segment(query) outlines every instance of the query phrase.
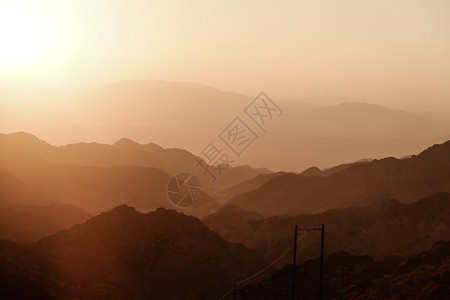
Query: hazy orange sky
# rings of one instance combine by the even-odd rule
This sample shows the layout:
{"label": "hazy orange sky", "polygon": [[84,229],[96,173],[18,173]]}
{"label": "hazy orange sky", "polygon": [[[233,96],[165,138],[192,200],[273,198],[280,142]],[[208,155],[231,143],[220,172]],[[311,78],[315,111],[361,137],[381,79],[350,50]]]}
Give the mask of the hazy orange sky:
{"label": "hazy orange sky", "polygon": [[128,0],[84,0],[62,1],[55,0],[15,1],[1,0],[0,8],[0,84],[17,86],[44,85],[100,84],[121,80],[180,80],[202,83],[220,89],[233,91],[252,96],[263,89],[277,98],[290,99],[313,97],[330,94],[401,108],[408,106],[414,109],[450,109],[450,0],[352,1],[168,1]]}

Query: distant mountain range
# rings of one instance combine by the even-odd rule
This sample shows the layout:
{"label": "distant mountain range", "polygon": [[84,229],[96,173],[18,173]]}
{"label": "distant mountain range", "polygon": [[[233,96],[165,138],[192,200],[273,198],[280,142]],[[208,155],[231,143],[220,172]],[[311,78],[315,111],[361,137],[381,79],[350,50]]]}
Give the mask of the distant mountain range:
{"label": "distant mountain range", "polygon": [[195,156],[182,149],[164,149],[155,144],[142,145],[126,139],[122,139],[113,145],[93,143],[82,143],[55,147],[29,134],[21,132],[7,135],[0,135],[0,175],[2,179],[0,183],[4,188],[0,194],[0,201],[4,203],[38,204],[67,203],[83,208],[94,213],[110,209],[118,205],[126,203],[142,210],[151,210],[160,207],[172,208],[172,204],[167,200],[167,185],[172,175],[183,172],[192,173],[200,179],[204,191],[198,205],[191,210],[185,211],[198,215],[205,215],[219,204],[209,195],[229,185],[233,185],[262,173],[271,173],[266,169],[255,169],[248,166],[232,167],[217,177],[216,183],[204,174],[204,169],[196,165]]}
{"label": "distant mountain range", "polygon": [[[217,299],[238,282],[269,264],[266,278],[255,276],[249,285],[239,287],[238,299],[278,299],[290,296],[291,254],[279,256],[292,250],[294,225],[299,225],[298,260],[299,297],[317,299],[317,272],[320,238],[319,232],[306,229],[325,224],[325,294],[327,298],[381,299],[390,297],[440,299],[448,295],[450,241],[450,120],[444,112],[434,119],[434,113],[420,114],[393,110],[365,103],[343,103],[332,105],[310,105],[273,99],[284,111],[283,117],[270,121],[265,132],[256,126],[243,111],[253,98],[186,82],[141,81],[113,83],[98,87],[84,86],[39,90],[17,94],[5,89],[0,90],[0,129],[11,134],[0,134],[0,299]],[[229,157],[235,162],[213,181],[207,174],[214,166],[199,166],[197,154],[211,141],[216,141],[220,132],[238,115],[259,137],[240,157]],[[167,193],[169,180],[178,173],[190,173],[199,178],[202,186],[201,198],[194,207],[174,210]],[[339,267],[348,267],[347,282],[337,272]],[[30,129],[53,145],[29,133],[16,130]]]}
{"label": "distant mountain range", "polygon": [[450,192],[450,140],[445,143],[432,146],[418,155],[402,159],[388,158],[366,162],[357,163],[337,171],[327,176],[307,176],[296,174],[286,174],[272,178],[257,189],[235,196],[230,203],[246,210],[254,211],[264,216],[271,216],[285,214],[293,214],[324,211],[328,209],[351,206],[369,205],[375,201],[385,198],[394,198],[407,203],[434,193],[443,192]]}
{"label": "distant mountain range", "polygon": [[217,234],[212,232],[197,219],[172,211],[162,209],[145,214],[138,212],[133,208],[124,205],[94,217],[86,222],[43,239],[32,244],[18,244],[5,240],[0,240],[0,298],[5,299],[31,298],[36,299],[174,299],[217,299],[236,280],[251,273],[262,265],[262,260],[255,252],[245,249],[242,245],[232,244],[224,240]]}
{"label": "distant mountain range", "polygon": [[195,162],[195,156],[183,149],[165,149],[155,144],[142,145],[127,139],[122,139],[113,145],[93,143],[82,143],[55,147],[25,132],[6,135],[0,135],[0,186],[3,185],[0,202],[19,204],[40,204],[65,203],[77,206],[94,213],[106,210],[124,203],[131,205],[141,210],[151,210],[160,207],[170,208],[171,204],[167,199],[167,184],[171,176],[181,172],[189,172],[201,179],[204,192],[200,204],[191,213],[200,216],[205,216],[218,207],[217,200],[223,201],[232,198],[230,203],[249,211],[254,211],[264,216],[318,212],[339,207],[367,205],[384,198],[394,198],[406,203],[437,192],[450,192],[450,142],[431,147],[418,155],[401,159],[389,158],[378,160],[361,160],[354,163],[341,165],[325,170],[311,168],[300,174],[284,173],[272,173],[266,169],[255,169],[248,166],[233,167],[225,171],[214,183]]}
{"label": "distant mountain range", "polygon": [[[30,131],[53,144],[72,144],[78,141],[92,141],[111,144],[125,136],[141,143],[155,142],[166,147],[174,147],[186,149],[195,154],[200,151],[225,128],[236,116],[240,116],[261,137],[236,162],[240,165],[248,164],[257,167],[265,167],[278,171],[300,171],[314,165],[322,168],[357,160],[362,157],[379,158],[390,156],[402,156],[414,153],[433,143],[441,143],[450,138],[450,113],[416,113],[405,111],[397,111],[372,104],[355,102],[341,97],[335,97],[327,104],[306,105],[301,98],[296,102],[287,102],[282,99],[272,98],[285,111],[281,117],[270,121],[265,134],[242,111],[257,95],[245,95],[218,90],[204,85],[186,82],[148,81],[124,81],[98,86],[75,86],[56,89],[46,88],[33,90],[28,93],[0,90],[1,132]],[[270,91],[266,91],[269,97],[274,97]]]}
{"label": "distant mountain range", "polygon": [[236,195],[244,193],[249,192],[260,187],[271,179],[283,175],[287,172],[275,172],[277,173],[272,173],[260,174],[250,179],[241,182],[235,185],[230,186],[219,191],[217,194],[228,199],[229,199]]}
{"label": "distant mountain range", "polygon": [[[230,199],[237,195],[246,193],[256,189],[260,187],[267,182],[273,178],[278,177],[282,175],[286,175],[288,172],[276,172],[270,173],[260,174],[248,180],[243,181],[237,184],[223,189],[215,194],[228,199]],[[369,159],[363,159],[353,163],[347,163],[339,165],[326,169],[322,170],[316,167],[311,167],[307,169],[300,173],[300,175],[308,177],[317,176],[327,176],[338,172],[348,168],[354,165],[359,163],[363,163],[373,161]]]}
{"label": "distant mountain range", "polygon": [[121,139],[112,145],[96,143],[81,143],[71,144],[64,146],[54,146],[47,143],[30,134],[23,132],[18,132],[11,134],[0,134],[0,151],[3,153],[23,153],[40,158],[49,163],[57,165],[70,164],[93,167],[133,166],[158,168],[170,175],[174,175],[181,172],[188,172],[197,175],[206,186],[215,186],[219,185],[224,186],[235,184],[243,180],[249,179],[261,173],[270,173],[269,169],[254,169],[248,166],[237,166],[223,172],[221,176],[217,176],[217,181],[213,184],[208,176],[204,176],[204,169],[198,166],[194,155],[187,151],[182,149],[165,149],[156,144],[152,143],[142,145],[128,139]]}
{"label": "distant mountain range", "polygon": [[[377,201],[369,206],[361,207],[352,207],[330,210],[317,214],[305,214],[280,216],[265,218],[255,212],[247,211],[232,205],[226,206],[215,213],[204,218],[203,222],[227,240],[244,244],[248,248],[256,250],[267,257],[276,257],[292,244],[293,236],[293,229],[296,224],[302,227],[316,227],[326,223],[326,252],[330,253],[342,250],[354,254],[367,254],[373,257],[383,258],[393,255],[405,255],[426,250],[435,242],[439,240],[450,240],[450,193],[439,193],[408,204],[403,204],[397,200],[387,199]],[[320,250],[320,235],[315,232],[310,232],[300,242],[300,260],[316,257]]]}

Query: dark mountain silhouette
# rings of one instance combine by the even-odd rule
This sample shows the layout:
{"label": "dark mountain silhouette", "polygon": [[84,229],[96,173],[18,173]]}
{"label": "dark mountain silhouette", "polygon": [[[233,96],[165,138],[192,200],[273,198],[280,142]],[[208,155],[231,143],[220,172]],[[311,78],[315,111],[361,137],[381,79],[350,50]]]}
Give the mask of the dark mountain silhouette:
{"label": "dark mountain silhouette", "polygon": [[175,174],[183,172],[188,172],[194,174],[200,178],[202,178],[204,183],[211,186],[229,186],[251,178],[260,174],[269,174],[272,172],[265,168],[253,168],[249,166],[235,166],[223,172],[221,176],[217,176],[217,181],[212,185],[210,177],[204,175],[204,169],[196,165],[197,163],[194,159],[194,155],[187,151],[182,149],[165,149],[156,144],[152,143],[144,145],[135,142],[128,139],[121,139],[113,145],[113,146],[123,149],[135,150],[148,152],[158,157],[159,160],[165,165],[170,167],[169,174]]}
{"label": "dark mountain silhouette", "polygon": [[[323,295],[324,299],[447,299],[450,294],[449,280],[450,254],[450,241],[439,241],[434,244],[431,249],[418,254],[405,257],[391,257],[378,261],[374,260],[367,256],[353,255],[343,252],[337,252],[325,257],[324,264]],[[287,298],[291,295],[292,273],[292,264],[275,273],[272,277],[256,284],[250,285],[239,289],[238,299],[274,299]],[[319,259],[313,259],[297,266],[297,273],[296,296],[302,299],[318,299],[318,281]]]}
{"label": "dark mountain silhouette", "polygon": [[237,184],[241,181],[249,179],[261,173],[270,173],[269,169],[255,169],[248,166],[237,166],[223,172],[221,176],[217,176],[217,181],[213,183],[210,177],[204,175],[204,169],[198,166],[194,155],[187,151],[182,149],[165,149],[153,143],[142,145],[127,139],[121,139],[113,145],[102,144],[98,143],[77,143],[59,147],[53,146],[41,140],[30,134],[21,132],[6,135],[0,133],[0,153],[23,153],[38,157],[45,161],[56,165],[71,164],[93,167],[108,167],[127,166],[150,167],[159,169],[172,176],[178,173],[187,172],[194,174],[201,180],[205,189],[210,192],[221,187]]}
{"label": "dark mountain silhouette", "polygon": [[[240,245],[227,242],[211,231],[196,218],[169,210],[161,209],[145,214],[137,212],[134,208],[124,205],[92,218],[85,223],[63,231],[32,244],[17,244],[4,240],[0,240],[0,262],[8,267],[0,269],[0,297],[10,296],[14,298],[26,292],[21,290],[21,282],[39,292],[42,298],[49,293],[53,298],[62,299],[72,298],[93,299],[211,299],[219,297],[232,282],[261,266],[261,260],[257,254]],[[12,282],[16,278],[21,280]]]}
{"label": "dark mountain silhouette", "polygon": [[[450,193],[440,193],[406,205],[394,199],[386,199],[378,201],[367,207],[354,207],[330,210],[319,214],[306,214],[294,216],[278,216],[264,219],[252,217],[255,213],[227,207],[203,219],[204,223],[229,241],[243,243],[247,248],[254,249],[269,257],[276,257],[292,244],[293,234],[293,229],[296,224],[308,227],[326,224],[326,249],[327,253],[343,250],[351,253],[366,254],[376,257],[386,257],[394,254],[399,255],[410,254],[428,249],[436,240],[450,240]],[[311,231],[301,241],[300,245],[302,253],[300,260],[315,257],[320,250],[320,235]],[[230,217],[230,210],[235,213]]]}
{"label": "dark mountain silhouette", "polygon": [[25,205],[10,205],[0,206],[0,237],[18,241],[28,242],[35,241],[41,238],[55,233],[61,230],[69,228],[76,224],[83,223],[92,216],[80,208],[68,205],[55,204],[47,206]]}
{"label": "dark mountain silhouette", "polygon": [[387,158],[364,163],[358,163],[328,176],[305,176],[294,174],[286,174],[271,179],[259,188],[247,193],[235,196],[231,201],[232,204],[247,210],[254,211],[264,216],[270,216],[291,213],[298,213],[317,212],[340,207],[368,205],[379,199],[388,198],[394,198],[407,203],[437,192],[450,192],[450,140],[445,143],[432,146],[418,155],[403,159]]}
{"label": "dark mountain silhouette", "polygon": [[[34,187],[39,198],[29,192],[24,194],[20,189],[15,189],[5,196],[4,204],[13,204],[17,203],[46,205],[54,203],[64,203],[73,205],[94,213],[112,208],[125,203],[136,207],[141,210],[153,210],[159,207],[173,208],[172,204],[167,200],[167,185],[171,177],[162,170],[150,167],[122,166],[100,167],[75,165],[71,164],[59,165],[49,164],[43,160],[30,155],[18,153],[5,153],[2,157],[1,165],[16,177],[21,179],[18,184]],[[205,192],[203,192],[197,206],[185,210],[186,213],[203,216],[219,204]]]}
{"label": "dark mountain silhouette", "polygon": [[123,138],[112,146],[98,143],[81,143],[57,147],[49,144],[27,133],[22,132],[7,135],[0,135],[0,165],[3,179],[0,183],[5,185],[0,197],[6,203],[38,204],[43,205],[59,202],[71,204],[95,213],[125,203],[142,210],[151,210],[161,207],[172,208],[167,199],[166,190],[168,182],[172,175],[182,172],[190,172],[196,175],[203,183],[204,192],[197,206],[185,212],[201,216],[206,214],[218,204],[209,194],[215,190],[253,177],[262,172],[271,172],[266,169],[254,169],[248,166],[232,167],[221,175],[214,184],[209,177],[204,175],[204,170],[197,166],[193,154],[181,149],[164,149],[153,143],[143,145]]}
{"label": "dark mountain silhouette", "polygon": [[307,169],[300,173],[300,175],[305,176],[328,176],[334,173],[336,173],[348,168],[356,164],[363,163],[367,163],[372,161],[372,159],[362,159],[355,162],[351,163],[342,164],[329,168],[322,170],[316,167],[311,167]]}
{"label": "dark mountain silhouette", "polygon": [[282,175],[287,173],[283,172],[275,172],[277,173],[272,173],[260,174],[248,180],[246,180],[235,185],[226,188],[217,192],[216,195],[230,200],[233,196],[251,191],[258,188],[271,179]]}

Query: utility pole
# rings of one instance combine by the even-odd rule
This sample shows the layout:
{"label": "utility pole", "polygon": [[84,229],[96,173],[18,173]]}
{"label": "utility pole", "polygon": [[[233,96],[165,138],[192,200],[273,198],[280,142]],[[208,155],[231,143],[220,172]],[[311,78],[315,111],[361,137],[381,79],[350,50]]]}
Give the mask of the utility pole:
{"label": "utility pole", "polygon": [[320,265],[320,269],[319,288],[319,300],[322,300],[322,291],[323,273],[323,269],[324,243],[324,224],[322,224],[321,229],[321,250]]}
{"label": "utility pole", "polygon": [[345,271],[349,270],[349,268],[344,266],[338,266],[337,270],[341,272],[341,281],[342,289],[344,289],[345,285],[345,280],[344,275],[345,277]]}
{"label": "utility pole", "polygon": [[[322,300],[322,292],[323,272],[323,268],[324,248],[324,224],[322,224],[320,228],[314,227],[303,227],[299,229],[302,230],[307,231],[308,234],[310,230],[311,231],[321,231],[321,247],[320,264],[319,283],[319,299]],[[297,225],[296,227],[296,233],[297,231]],[[294,277],[295,279],[295,275],[294,273]]]}
{"label": "utility pole", "polygon": [[296,278],[296,261],[297,243],[297,239],[298,225],[295,225],[294,243],[293,252],[293,270],[292,289],[292,299],[295,300],[295,296]]}

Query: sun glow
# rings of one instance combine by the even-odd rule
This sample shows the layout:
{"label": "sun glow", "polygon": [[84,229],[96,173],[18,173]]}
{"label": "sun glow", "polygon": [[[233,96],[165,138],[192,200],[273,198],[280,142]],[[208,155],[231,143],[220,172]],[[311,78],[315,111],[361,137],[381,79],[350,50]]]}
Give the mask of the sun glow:
{"label": "sun glow", "polygon": [[54,29],[49,18],[44,11],[29,3],[13,2],[0,4],[0,62],[8,64],[12,64],[27,65],[42,62],[51,52],[54,40]]}

